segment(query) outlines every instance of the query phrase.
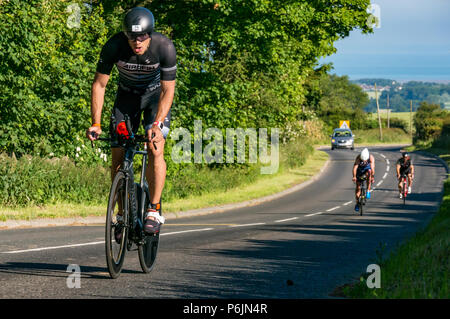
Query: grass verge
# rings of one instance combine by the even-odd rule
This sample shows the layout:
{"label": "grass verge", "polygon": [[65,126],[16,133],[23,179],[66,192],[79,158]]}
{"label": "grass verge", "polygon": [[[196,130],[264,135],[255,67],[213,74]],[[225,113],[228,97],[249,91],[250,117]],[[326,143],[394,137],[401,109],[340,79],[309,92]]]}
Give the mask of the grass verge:
{"label": "grass verge", "polygon": [[[176,212],[209,207],[213,206],[240,202],[257,198],[277,193],[302,182],[306,181],[319,172],[329,157],[325,152],[314,150],[302,166],[282,169],[278,174],[270,175],[263,175],[253,183],[240,185],[240,186],[223,191],[218,191],[207,193],[200,195],[195,195],[180,199],[173,199],[163,203],[165,212]],[[13,220],[28,220],[42,218],[66,218],[96,216],[104,216],[106,209],[106,195],[105,198],[105,203],[92,205],[80,204],[69,204],[64,202],[38,206],[15,208],[10,208],[0,207],[0,221]]]}
{"label": "grass verge", "polygon": [[[362,275],[360,282],[340,287],[335,293],[340,296],[354,298],[450,298],[449,290],[450,248],[450,177],[445,181],[443,201],[438,211],[427,226],[422,230],[416,233],[415,236],[403,243],[385,259],[380,259],[381,277],[381,289],[369,289],[366,284],[367,275]],[[423,150],[438,155],[450,165],[450,149],[432,148],[423,149],[413,146],[408,151]]]}
{"label": "grass verge", "polygon": [[411,136],[402,129],[398,128],[383,128],[382,131],[383,140],[380,139],[380,134],[379,129],[357,130],[352,131],[355,135],[355,146],[362,145],[385,144],[411,144]]}

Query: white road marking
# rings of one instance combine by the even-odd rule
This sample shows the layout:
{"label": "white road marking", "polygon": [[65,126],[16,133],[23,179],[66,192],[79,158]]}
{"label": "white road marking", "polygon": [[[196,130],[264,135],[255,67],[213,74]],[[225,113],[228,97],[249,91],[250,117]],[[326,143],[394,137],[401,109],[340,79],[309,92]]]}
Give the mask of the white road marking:
{"label": "white road marking", "polygon": [[386,163],[389,165],[390,164],[389,159],[386,159]]}
{"label": "white road marking", "polygon": [[381,182],[378,182],[376,186],[378,187],[379,186],[383,183],[383,180],[379,181]]}
{"label": "white road marking", "polygon": [[336,206],[336,207],[331,208],[325,211],[329,212],[337,209],[341,207],[340,206]]}
{"label": "white road marking", "polygon": [[385,173],[382,178],[385,179],[387,175],[387,173]]}
{"label": "white road marking", "polygon": [[346,206],[352,203],[354,201],[350,201],[345,203],[342,205]]}
{"label": "white road marking", "polygon": [[390,168],[390,166],[387,166],[386,171],[389,172]]}
{"label": "white road marking", "polygon": [[161,233],[160,236],[169,235],[184,233],[193,232],[197,232],[213,230],[215,228],[206,228],[202,229],[197,229],[181,231],[166,233]]}
{"label": "white road marking", "polygon": [[260,225],[264,225],[267,223],[253,223],[251,224],[234,225],[229,227],[240,227],[253,226]]}
{"label": "white road marking", "polygon": [[[75,244],[56,246],[48,247],[36,248],[20,250],[11,251],[3,252],[1,253],[8,254],[13,254],[30,252],[34,252],[41,251],[58,249],[65,248],[70,248],[87,246],[94,245],[103,244],[106,242],[104,241],[99,241],[95,242],[91,242],[87,243]],[[181,233],[196,232],[204,231],[213,230],[213,228],[206,228],[202,229],[197,229],[174,232],[166,233],[161,233],[160,236],[179,234]]]}
{"label": "white road marking", "polygon": [[379,154],[384,158],[386,158],[386,156],[382,154]]}
{"label": "white road marking", "polygon": [[12,251],[4,252],[2,253],[11,254],[28,252],[34,252],[38,251],[51,250],[63,248],[68,248],[85,246],[92,245],[103,244],[106,242],[102,241],[97,241],[99,242],[92,242],[88,243],[76,244],[66,245],[49,247],[37,248],[21,250]]}
{"label": "white road marking", "polygon": [[307,217],[318,215],[323,214],[322,212],[316,212],[318,213],[314,213],[306,215],[304,216]]}
{"label": "white road marking", "polygon": [[281,220],[274,221],[277,223],[288,221],[294,220],[299,218],[297,217],[292,217],[294,218],[290,218]]}

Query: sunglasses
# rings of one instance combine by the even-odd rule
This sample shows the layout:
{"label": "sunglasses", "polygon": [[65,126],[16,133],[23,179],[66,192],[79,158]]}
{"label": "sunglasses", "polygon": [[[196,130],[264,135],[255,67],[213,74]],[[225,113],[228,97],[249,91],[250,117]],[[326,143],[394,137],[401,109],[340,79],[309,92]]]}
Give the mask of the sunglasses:
{"label": "sunglasses", "polygon": [[146,40],[150,37],[148,33],[141,33],[125,32],[125,34],[129,40],[133,41],[137,41],[142,42]]}

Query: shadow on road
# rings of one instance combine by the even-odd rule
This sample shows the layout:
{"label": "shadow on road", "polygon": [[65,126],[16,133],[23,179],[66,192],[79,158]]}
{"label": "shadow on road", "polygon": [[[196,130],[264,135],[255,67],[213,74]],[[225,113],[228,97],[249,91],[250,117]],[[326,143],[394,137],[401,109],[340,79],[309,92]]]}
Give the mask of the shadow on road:
{"label": "shadow on road", "polygon": [[[0,273],[25,275],[49,277],[62,277],[66,278],[71,272],[67,272],[68,264],[33,263],[25,262],[8,262],[0,265]],[[100,267],[84,266],[80,266],[81,274],[81,278],[102,279],[110,279],[107,268]],[[133,274],[138,273],[142,273],[137,271],[123,269],[122,272],[125,273],[129,273]],[[100,275],[97,273],[103,273]]]}

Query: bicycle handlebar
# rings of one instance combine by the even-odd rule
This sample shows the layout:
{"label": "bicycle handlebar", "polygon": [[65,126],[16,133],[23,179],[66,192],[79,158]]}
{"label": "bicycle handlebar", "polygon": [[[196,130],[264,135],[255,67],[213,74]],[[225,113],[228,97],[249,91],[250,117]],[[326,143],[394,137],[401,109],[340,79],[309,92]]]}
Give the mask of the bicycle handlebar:
{"label": "bicycle handlebar", "polygon": [[[139,143],[143,143],[148,142],[148,140],[147,136],[143,135],[133,135],[133,136],[129,138],[134,142]],[[114,141],[114,139],[110,137],[104,137],[106,138],[98,137],[96,140],[104,141],[110,142]],[[96,133],[94,132],[92,132],[90,133],[92,137],[95,137]],[[156,145],[153,141],[153,145],[155,149],[156,151],[157,149]],[[155,135],[153,132],[152,137],[152,139]],[[95,140],[94,141],[91,141],[93,147],[93,143]]]}

